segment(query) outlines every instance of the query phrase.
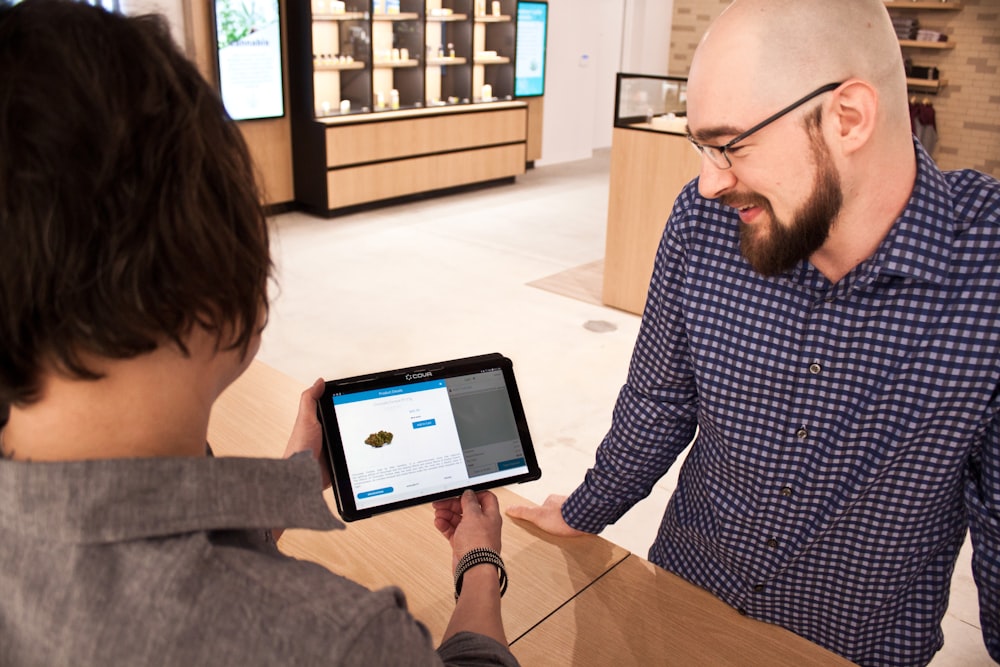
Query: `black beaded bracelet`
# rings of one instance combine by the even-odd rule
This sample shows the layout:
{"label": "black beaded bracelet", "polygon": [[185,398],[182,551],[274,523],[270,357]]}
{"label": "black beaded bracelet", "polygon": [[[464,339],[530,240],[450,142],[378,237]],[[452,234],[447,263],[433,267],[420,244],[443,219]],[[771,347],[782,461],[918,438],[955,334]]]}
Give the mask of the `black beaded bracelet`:
{"label": "black beaded bracelet", "polygon": [[490,564],[497,567],[500,586],[500,596],[502,597],[507,590],[508,580],[503,561],[497,552],[488,548],[477,548],[471,550],[461,557],[455,571],[455,599],[457,600],[461,592],[463,577],[466,571],[475,566],[483,564]]}

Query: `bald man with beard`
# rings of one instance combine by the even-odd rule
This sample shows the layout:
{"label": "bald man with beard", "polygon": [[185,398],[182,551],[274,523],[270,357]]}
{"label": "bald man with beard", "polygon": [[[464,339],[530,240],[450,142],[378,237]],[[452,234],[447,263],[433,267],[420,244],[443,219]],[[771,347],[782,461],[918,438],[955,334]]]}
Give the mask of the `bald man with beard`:
{"label": "bald man with beard", "polygon": [[882,0],[736,0],[709,29],[695,54],[688,80],[688,139],[702,155],[700,175],[677,198],[661,242],[633,358],[607,433],[583,482],[569,497],[552,496],[540,507],[514,507],[507,512],[559,535],[598,533],[644,497],[690,444],[678,482],[648,556],[651,561],[714,593],[746,615],[783,626],[862,665],[925,665],[943,645],[941,626],[958,551],[970,530],[984,639],[991,657],[1000,657],[1000,182],[976,171],[941,172],[910,131],[903,63],[892,25]]}

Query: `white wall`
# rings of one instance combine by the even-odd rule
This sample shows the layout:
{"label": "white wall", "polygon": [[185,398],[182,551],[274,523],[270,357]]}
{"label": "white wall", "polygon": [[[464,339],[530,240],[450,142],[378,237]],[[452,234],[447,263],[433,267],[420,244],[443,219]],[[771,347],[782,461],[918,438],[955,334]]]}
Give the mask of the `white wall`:
{"label": "white wall", "polygon": [[596,58],[595,50],[596,24],[593,15],[601,0],[549,0],[549,22],[547,40],[546,82],[542,158],[538,165],[590,158],[597,91],[596,70],[591,61]]}
{"label": "white wall", "polygon": [[616,72],[622,71],[621,58],[624,23],[626,19],[626,10],[629,0],[598,0],[596,11],[592,19],[596,22],[596,33],[595,38],[596,52],[591,66],[595,68],[596,92],[593,110],[592,149],[611,146],[614,112]]}
{"label": "white wall", "polygon": [[549,17],[545,103],[541,165],[590,158],[593,150],[610,146],[614,111],[615,74],[620,71],[666,75],[669,56],[669,45],[673,0],[549,0]]}
{"label": "white wall", "polygon": [[663,75],[668,74],[670,39],[673,11],[673,0],[626,0],[625,29],[621,71],[632,73]]}
{"label": "white wall", "polygon": [[135,15],[151,13],[161,14],[167,19],[175,42],[183,48],[185,44],[185,32],[184,9],[181,0],[121,0],[120,4],[122,12],[129,15]]}

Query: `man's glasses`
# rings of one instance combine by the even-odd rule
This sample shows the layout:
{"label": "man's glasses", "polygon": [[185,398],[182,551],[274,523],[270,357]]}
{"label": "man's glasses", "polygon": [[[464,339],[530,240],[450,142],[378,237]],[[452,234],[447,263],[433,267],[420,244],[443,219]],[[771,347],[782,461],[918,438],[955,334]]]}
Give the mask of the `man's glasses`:
{"label": "man's glasses", "polygon": [[733,146],[819,95],[834,90],[844,82],[827,84],[817,89],[742,133],[725,144],[720,146],[703,144],[699,143],[689,132],[687,138],[698,152],[708,158],[714,166],[721,170],[732,168],[729,152]]}

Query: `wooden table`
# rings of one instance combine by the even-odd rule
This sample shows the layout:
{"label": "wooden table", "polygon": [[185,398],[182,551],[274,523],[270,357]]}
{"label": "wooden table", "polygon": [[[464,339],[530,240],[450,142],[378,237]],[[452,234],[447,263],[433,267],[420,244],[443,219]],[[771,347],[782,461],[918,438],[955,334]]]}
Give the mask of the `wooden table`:
{"label": "wooden table", "polygon": [[[610,665],[691,664],[846,665],[851,663],[781,628],[745,618],[717,598],[600,537],[556,538],[522,522],[504,519],[503,552],[511,583],[503,602],[504,624],[514,653],[525,667],[536,665]],[[288,555],[318,563],[371,589],[397,584],[406,594],[410,609],[439,642],[453,608],[450,547],[433,527],[431,507],[419,506],[348,524],[346,530],[325,532],[290,530],[283,535],[278,546]],[[217,455],[279,456],[284,450],[304,387],[262,363],[257,362],[216,402],[208,437]],[[501,506],[527,502],[508,489],[496,490]],[[326,491],[327,503],[336,511],[331,491]]]}

